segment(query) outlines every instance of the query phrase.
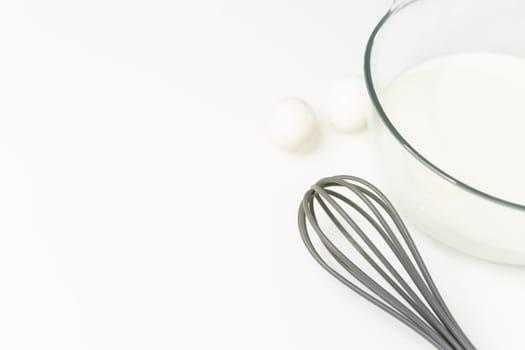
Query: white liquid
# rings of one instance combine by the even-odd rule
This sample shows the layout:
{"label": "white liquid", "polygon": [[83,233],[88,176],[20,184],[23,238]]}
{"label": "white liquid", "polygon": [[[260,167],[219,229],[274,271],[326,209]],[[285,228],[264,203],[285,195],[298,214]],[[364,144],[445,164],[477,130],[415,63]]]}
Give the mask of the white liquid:
{"label": "white liquid", "polygon": [[506,200],[525,205],[525,60],[511,56],[479,53],[446,56],[420,64],[396,79],[380,97],[385,111],[402,136],[421,154],[445,172],[477,189]]}

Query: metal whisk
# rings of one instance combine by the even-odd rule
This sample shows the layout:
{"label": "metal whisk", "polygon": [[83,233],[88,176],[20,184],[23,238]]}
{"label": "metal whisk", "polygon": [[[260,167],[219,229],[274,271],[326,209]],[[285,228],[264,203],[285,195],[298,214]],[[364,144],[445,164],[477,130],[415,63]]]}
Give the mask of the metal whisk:
{"label": "metal whisk", "polygon": [[[440,350],[472,350],[476,349],[459,326],[445,304],[430,275],[404,223],[390,202],[381,191],[366,181],[352,176],[335,176],[321,179],[306,192],[299,208],[298,220],[301,237],[312,256],[324,269],[349,288],[388,313],[415,331]],[[319,208],[324,212],[324,217],[334,224],[328,225],[346,246],[346,250],[329,237],[329,231],[321,229]],[[368,265],[368,269],[380,277],[377,282],[355,263],[357,258]],[[383,252],[373,241],[373,234],[387,250]],[[310,233],[312,228],[318,237],[314,246]],[[361,254],[349,257],[347,251],[350,249]],[[315,245],[323,248],[325,259]],[[348,280],[349,275],[353,276],[354,282]],[[364,225],[368,228],[370,232],[365,232]]]}

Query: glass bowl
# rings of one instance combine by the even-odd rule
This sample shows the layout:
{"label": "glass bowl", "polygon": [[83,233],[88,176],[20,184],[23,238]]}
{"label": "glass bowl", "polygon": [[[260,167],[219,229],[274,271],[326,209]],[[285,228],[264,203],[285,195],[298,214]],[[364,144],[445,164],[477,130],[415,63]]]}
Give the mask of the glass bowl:
{"label": "glass bowl", "polygon": [[[419,149],[418,145],[409,143],[410,137],[401,132],[382,101],[382,91],[400,75],[418,64],[445,55],[474,52],[486,52],[525,57],[525,41],[521,39],[525,29],[525,1],[497,0],[411,0],[395,2],[373,30],[366,47],[364,71],[367,86],[374,110],[369,124],[374,147],[386,191],[407,222],[438,240],[463,252],[484,259],[501,263],[525,265],[525,197],[522,202],[504,198],[467,182],[449,169],[441,167]],[[516,164],[525,166],[525,149],[508,149],[509,155],[515,158]],[[476,125],[472,125],[472,132],[476,131]],[[496,138],[486,142],[499,142]],[[466,132],[465,143],[469,136]]]}

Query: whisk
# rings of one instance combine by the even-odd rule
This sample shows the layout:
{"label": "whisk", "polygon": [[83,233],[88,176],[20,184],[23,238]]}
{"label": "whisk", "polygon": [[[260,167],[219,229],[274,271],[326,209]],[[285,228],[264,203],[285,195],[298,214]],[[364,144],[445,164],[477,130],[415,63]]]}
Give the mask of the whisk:
{"label": "whisk", "polygon": [[[429,273],[405,225],[399,215],[385,195],[370,183],[357,177],[349,176],[336,176],[321,179],[306,192],[300,206],[298,216],[299,231],[307,248],[316,261],[333,276],[349,288],[409,327],[423,337],[436,348],[442,350],[476,350],[474,346],[461,329],[444,302]],[[321,228],[320,217],[317,209],[322,209],[325,218],[334,223],[328,227],[333,229],[347,249],[336,244],[334,239],[329,239],[329,231]],[[380,277],[377,282],[356,263],[357,258],[368,264],[368,268]],[[373,232],[387,250],[383,252],[373,241]],[[346,251],[350,249],[360,254],[351,259]],[[324,247],[326,258],[322,256],[316,245]],[[311,229],[317,234],[316,244],[312,242]],[[363,225],[372,232],[365,232]],[[354,282],[350,280],[348,275],[353,276]]]}

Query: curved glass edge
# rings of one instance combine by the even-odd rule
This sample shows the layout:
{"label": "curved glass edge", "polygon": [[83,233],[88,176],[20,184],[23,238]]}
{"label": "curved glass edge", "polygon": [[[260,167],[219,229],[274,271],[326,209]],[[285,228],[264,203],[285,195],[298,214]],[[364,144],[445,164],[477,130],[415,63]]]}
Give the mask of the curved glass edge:
{"label": "curved glass edge", "polygon": [[373,30],[367,42],[364,59],[364,73],[365,81],[369,96],[377,113],[386,127],[406,151],[416,158],[421,163],[433,172],[447,181],[472,194],[493,202],[502,205],[525,212],[525,205],[503,199],[490,194],[473,187],[459,180],[435,165],[421,154],[412,146],[408,142],[399,132],[394,126],[386,114],[380,102],[372,79],[371,60],[375,39],[382,28],[389,19],[403,8],[404,8],[415,1],[402,2],[402,6],[394,6],[384,15]]}
{"label": "curved glass edge", "polygon": [[418,0],[394,0],[394,1],[391,7],[390,12],[394,13],[401,10],[405,7]]}

